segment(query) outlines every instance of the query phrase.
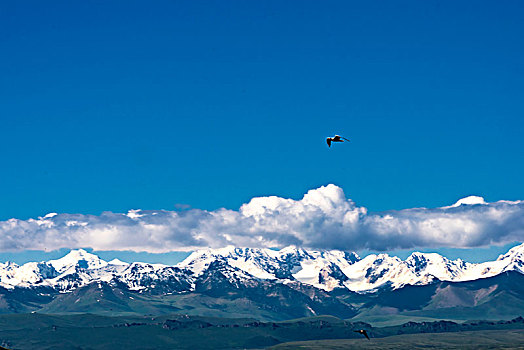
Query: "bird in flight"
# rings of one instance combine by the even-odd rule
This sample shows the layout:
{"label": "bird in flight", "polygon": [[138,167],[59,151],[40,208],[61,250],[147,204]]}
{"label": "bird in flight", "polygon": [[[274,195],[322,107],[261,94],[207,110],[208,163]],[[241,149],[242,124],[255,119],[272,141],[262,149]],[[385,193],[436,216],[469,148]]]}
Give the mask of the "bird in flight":
{"label": "bird in flight", "polygon": [[364,335],[369,341],[370,339],[366,331],[367,330],[362,330],[363,329],[359,330],[354,330],[354,332]]}
{"label": "bird in flight", "polygon": [[344,142],[344,140],[348,141],[349,142],[350,140],[339,135],[335,135],[334,137],[328,137],[326,140],[327,143],[329,147],[331,146],[331,142]]}

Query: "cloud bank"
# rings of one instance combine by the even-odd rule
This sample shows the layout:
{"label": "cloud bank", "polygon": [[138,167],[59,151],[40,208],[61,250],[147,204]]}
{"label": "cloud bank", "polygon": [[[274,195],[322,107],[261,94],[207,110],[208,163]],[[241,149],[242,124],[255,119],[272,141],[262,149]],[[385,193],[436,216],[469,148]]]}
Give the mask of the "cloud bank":
{"label": "cloud bank", "polygon": [[24,220],[12,219],[0,223],[0,251],[41,250],[52,250],[62,248],[90,247],[96,250],[128,250],[158,253],[172,251],[186,251],[204,247],[222,247],[230,245],[249,247],[261,247],[280,248],[291,244],[313,249],[359,250],[363,249],[378,250],[448,247],[467,248],[524,241],[524,201],[502,201],[487,203],[480,197],[467,197],[450,206],[438,208],[417,208],[368,214],[367,208],[357,206],[352,200],[347,199],[342,189],[333,184],[310,190],[300,201],[273,196],[253,198],[250,202],[242,205],[238,211],[223,209],[212,211],[193,209],[182,211],[154,211],[132,210],[127,213],[104,212],[100,216],[76,214],[51,214],[35,219]]}

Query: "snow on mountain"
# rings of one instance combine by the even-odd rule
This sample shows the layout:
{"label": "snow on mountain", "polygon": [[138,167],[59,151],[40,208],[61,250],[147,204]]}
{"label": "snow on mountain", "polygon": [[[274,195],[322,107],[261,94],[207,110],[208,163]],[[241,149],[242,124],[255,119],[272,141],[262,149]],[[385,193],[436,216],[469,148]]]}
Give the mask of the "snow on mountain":
{"label": "snow on mountain", "polygon": [[117,266],[124,265],[129,265],[129,263],[125,262],[122,261],[116,258],[108,262],[109,265],[119,265]]}
{"label": "snow on mountain", "polygon": [[63,273],[69,270],[78,268],[85,269],[94,269],[104,267],[108,265],[108,263],[97,256],[86,251],[82,249],[73,250],[65,256],[59,259],[48,261],[58,272]]}
{"label": "snow on mountain", "polygon": [[164,292],[177,292],[190,290],[193,283],[192,275],[187,271],[175,266],[171,266],[160,264],[152,264],[136,262],[134,263],[125,265],[125,269],[121,270],[119,274],[115,276],[115,279],[125,284],[130,290],[154,290],[159,293]]}
{"label": "snow on mountain", "polygon": [[259,279],[285,280],[294,280],[327,290],[331,290],[337,287],[341,287],[341,281],[346,279],[340,269],[346,268],[359,259],[356,254],[337,251],[307,251],[303,249],[292,247],[287,247],[279,251],[268,249],[240,248],[228,247],[220,249],[205,249],[194,252],[179,265],[190,270],[197,276],[201,275],[214,261],[222,262],[243,271]]}
{"label": "snow on mountain", "polygon": [[524,274],[524,244],[515,247],[511,249],[505,254],[500,256],[494,263],[498,263],[505,266],[501,272],[504,272],[514,270]]}
{"label": "snow on mountain", "polygon": [[343,272],[351,278],[344,284],[348,289],[358,292],[371,291],[384,286],[389,286],[395,289],[400,288],[406,285],[425,285],[437,280],[446,281],[452,281],[460,278],[471,265],[459,259],[452,261],[435,253],[423,253],[415,252],[404,261],[396,257],[391,257],[386,254],[370,255],[343,271]]}
{"label": "snow on mountain", "polygon": [[505,254],[501,255],[494,261],[490,261],[479,264],[477,264],[471,268],[467,276],[467,280],[482,278],[492,277],[507,271],[516,271],[524,274],[524,243],[512,248]]}
{"label": "snow on mountain", "polygon": [[0,286],[10,289],[16,286],[27,287],[44,284],[46,280],[56,277],[58,274],[52,265],[44,262],[36,263],[38,262],[30,262],[20,266],[11,262],[4,264],[0,264]]}
{"label": "snow on mountain", "polygon": [[[292,274],[293,278],[302,283],[309,284],[328,291],[337,288],[343,288],[345,282],[349,279],[348,275],[344,272],[351,268],[351,266],[361,259],[354,253],[335,251],[311,251],[301,256],[304,257],[296,262],[293,266]],[[286,260],[294,254],[288,253],[285,258]]]}
{"label": "snow on mountain", "polygon": [[220,261],[242,270],[258,278],[286,281],[295,280],[328,291],[338,288],[345,288],[357,292],[371,292],[383,287],[400,288],[406,285],[423,285],[438,281],[465,281],[494,276],[505,271],[514,270],[524,273],[524,244],[512,249],[496,261],[479,264],[466,263],[460,259],[450,260],[436,253],[414,253],[404,261],[386,254],[370,255],[361,260],[355,253],[336,251],[308,251],[293,247],[288,247],[278,251],[267,249],[236,248],[208,249],[196,251],[179,265],[190,270],[197,276],[201,274],[215,261]]}
{"label": "snow on mountain", "polygon": [[[348,280],[343,284],[350,290],[360,292],[373,290],[379,287],[393,282],[392,278],[405,279],[406,272],[409,272],[406,266],[401,264],[403,262],[397,257],[391,257],[386,254],[382,254],[376,255],[372,254],[355,263],[347,269],[343,270],[344,274],[348,276]],[[402,279],[400,283],[404,283]]]}
{"label": "snow on mountain", "polygon": [[156,293],[173,293],[195,290],[197,280],[206,281],[207,285],[214,285],[209,279],[220,278],[235,286],[252,286],[255,280],[268,280],[280,283],[301,283],[328,291],[338,288],[344,288],[357,292],[372,292],[383,287],[397,289],[407,285],[423,285],[438,281],[467,281],[494,276],[507,271],[517,271],[524,274],[524,243],[511,249],[496,260],[477,264],[468,263],[461,260],[450,260],[436,253],[414,253],[405,260],[385,254],[371,255],[361,259],[354,253],[338,251],[311,251],[291,246],[280,250],[228,247],[220,249],[206,249],[195,251],[182,262],[174,266],[134,262],[130,264],[114,259],[108,263],[97,256],[81,249],[72,251],[63,258],[46,262],[31,262],[20,266],[14,263],[0,263],[0,286],[7,288],[47,286],[62,292],[66,292],[96,281],[114,282],[123,283],[128,289]]}
{"label": "snow on mountain", "polygon": [[0,283],[2,286],[7,283],[8,280],[13,279],[13,278],[17,271],[18,271],[19,267],[20,266],[15,263],[11,262],[8,262],[4,263],[0,263]]}
{"label": "snow on mountain", "polygon": [[278,268],[275,261],[276,256],[276,252],[266,249],[236,248],[231,246],[226,248],[216,249],[206,249],[198,250],[194,252],[182,262],[176,265],[185,268],[191,271],[196,277],[205,272],[214,261],[226,262],[230,265],[241,269],[258,278],[265,279],[275,279],[273,275],[266,271]]}

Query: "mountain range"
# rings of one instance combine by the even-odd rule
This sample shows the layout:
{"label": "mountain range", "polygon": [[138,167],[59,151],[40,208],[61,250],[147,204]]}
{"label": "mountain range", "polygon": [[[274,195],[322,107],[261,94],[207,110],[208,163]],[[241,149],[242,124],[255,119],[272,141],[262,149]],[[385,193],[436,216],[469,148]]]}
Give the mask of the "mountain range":
{"label": "mountain range", "polygon": [[188,258],[174,266],[138,262],[128,263],[117,260],[105,261],[83,249],[73,250],[60,259],[40,262],[30,262],[20,266],[12,262],[0,263],[0,312],[5,313],[36,311],[52,313],[71,312],[161,314],[177,312],[218,316],[253,316],[265,320],[270,320],[326,314],[344,318],[358,318],[382,322],[394,319],[421,318],[492,318],[482,313],[495,311],[497,319],[515,317],[524,312],[524,250],[524,243],[511,249],[494,261],[475,264],[459,260],[450,260],[436,253],[414,253],[405,260],[385,254],[371,255],[361,258],[355,253],[339,251],[312,251],[290,246],[280,250],[229,247],[194,251]]}

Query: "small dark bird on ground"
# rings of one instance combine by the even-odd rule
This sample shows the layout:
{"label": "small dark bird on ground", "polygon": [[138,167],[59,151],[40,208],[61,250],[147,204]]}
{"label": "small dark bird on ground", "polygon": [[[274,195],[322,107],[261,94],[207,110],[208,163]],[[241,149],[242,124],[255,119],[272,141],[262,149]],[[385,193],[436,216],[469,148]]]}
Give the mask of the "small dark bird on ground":
{"label": "small dark bird on ground", "polygon": [[366,331],[367,330],[355,330],[354,332],[364,335],[369,341],[370,339]]}
{"label": "small dark bird on ground", "polygon": [[350,142],[350,140],[339,135],[335,135],[334,137],[328,137],[326,140],[327,143],[329,147],[331,146],[331,142],[344,142],[344,140]]}

